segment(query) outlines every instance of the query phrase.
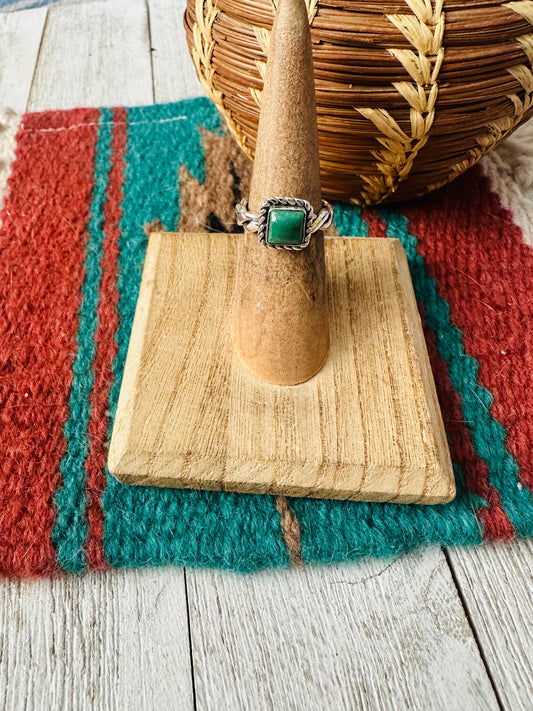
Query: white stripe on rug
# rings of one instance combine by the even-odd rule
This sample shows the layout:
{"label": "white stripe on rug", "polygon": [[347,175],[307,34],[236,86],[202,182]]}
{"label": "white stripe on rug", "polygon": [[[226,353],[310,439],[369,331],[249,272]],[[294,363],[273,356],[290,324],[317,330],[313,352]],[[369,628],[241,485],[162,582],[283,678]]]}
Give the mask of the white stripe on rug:
{"label": "white stripe on rug", "polygon": [[10,109],[0,108],[0,211],[2,207],[4,198],[7,188],[7,183],[12,163],[15,157],[16,139],[17,132],[21,121],[21,116]]}
{"label": "white stripe on rug", "polygon": [[515,224],[522,229],[525,242],[533,247],[533,120],[530,120],[494,150],[482,159],[480,163],[483,170],[490,180],[494,189],[500,196],[503,206],[512,212]]}

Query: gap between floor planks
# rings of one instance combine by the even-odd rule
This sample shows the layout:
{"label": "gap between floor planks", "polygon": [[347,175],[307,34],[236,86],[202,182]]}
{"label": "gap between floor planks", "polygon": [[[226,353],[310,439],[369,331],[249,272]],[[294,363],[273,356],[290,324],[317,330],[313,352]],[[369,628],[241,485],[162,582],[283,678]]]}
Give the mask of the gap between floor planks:
{"label": "gap between floor planks", "polygon": [[[435,550],[408,556],[394,563],[372,562],[360,565],[265,573],[245,578],[215,571],[187,571],[189,606],[182,572],[171,568],[159,571],[113,571],[108,574],[33,583],[5,583],[2,589],[9,620],[18,620],[12,635],[4,623],[2,645],[9,674],[0,677],[0,686],[18,709],[15,692],[42,692],[48,684],[51,704],[56,693],[80,707],[89,702],[115,709],[126,699],[144,701],[143,708],[160,708],[181,699],[180,708],[220,708],[231,701],[238,707],[273,708],[280,703],[291,708],[327,708],[320,701],[338,700],[338,707],[390,708],[454,708],[453,700],[460,702],[459,708],[498,707],[442,554]],[[100,0],[94,4],[47,10],[41,9],[10,16],[0,27],[8,38],[0,83],[1,103],[14,103],[17,109],[67,108],[77,105],[150,104],[202,94],[186,54],[181,19],[184,1]],[[528,625],[523,609],[530,609],[532,594],[523,580],[532,556],[531,543],[516,543],[509,547],[449,552],[451,565],[497,693],[504,708],[528,709],[527,639]],[[442,644],[442,625],[449,620],[454,640],[462,639],[455,679],[441,670],[447,650]],[[425,666],[413,668],[408,661],[421,649],[426,649]],[[496,615],[497,594],[509,602],[499,619]],[[457,679],[470,682],[461,697],[454,696]],[[80,679],[66,673],[65,657],[69,657]],[[101,677],[107,664],[115,673],[108,683]],[[29,669],[24,662],[24,651],[31,648],[33,663]],[[197,699],[195,703],[190,660],[194,662]],[[423,597],[418,581],[424,581],[432,595]],[[269,670],[269,684],[259,672],[266,664]],[[103,670],[94,654],[97,649],[102,653]],[[509,601],[511,576],[516,595]],[[383,673],[384,658],[393,672]],[[51,606],[43,616],[43,599]],[[117,689],[112,680],[127,682]],[[511,645],[511,660],[503,661]],[[43,623],[34,626],[40,611]],[[189,651],[189,626],[193,645]]]}

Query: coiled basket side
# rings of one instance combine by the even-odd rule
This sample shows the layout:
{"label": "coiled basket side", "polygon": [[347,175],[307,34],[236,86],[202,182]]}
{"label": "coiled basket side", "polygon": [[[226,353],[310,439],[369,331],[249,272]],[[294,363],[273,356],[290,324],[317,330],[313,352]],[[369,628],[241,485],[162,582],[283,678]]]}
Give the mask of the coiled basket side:
{"label": "coiled basket side", "polygon": [[[306,0],[311,28],[316,83],[322,183],[324,196],[369,204],[406,199],[426,193],[453,180],[529,118],[533,110],[533,0],[516,0],[504,3],[487,0]],[[201,82],[227,122],[228,127],[246,153],[253,158],[266,62],[275,7],[274,0],[189,0],[184,20],[189,48]]]}

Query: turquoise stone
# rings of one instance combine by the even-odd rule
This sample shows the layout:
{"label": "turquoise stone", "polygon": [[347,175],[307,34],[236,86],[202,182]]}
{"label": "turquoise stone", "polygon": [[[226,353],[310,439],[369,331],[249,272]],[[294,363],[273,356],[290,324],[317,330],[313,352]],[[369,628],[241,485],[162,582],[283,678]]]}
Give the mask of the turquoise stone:
{"label": "turquoise stone", "polygon": [[304,210],[299,208],[277,207],[272,207],[269,211],[268,218],[266,243],[272,245],[295,246],[303,243],[305,235],[305,227],[306,215]]}

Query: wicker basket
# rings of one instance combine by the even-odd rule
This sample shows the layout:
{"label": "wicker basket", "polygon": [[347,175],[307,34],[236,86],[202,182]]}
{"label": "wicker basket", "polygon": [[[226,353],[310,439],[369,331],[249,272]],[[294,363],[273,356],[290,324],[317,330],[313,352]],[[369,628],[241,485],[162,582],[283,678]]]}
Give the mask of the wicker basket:
{"label": "wicker basket", "polygon": [[[323,192],[328,196],[366,204],[405,199],[429,192],[458,176],[533,114],[533,0],[517,0],[502,4],[493,0],[307,0],[313,43]],[[275,0],[188,0],[185,22],[189,47],[202,83],[242,148],[252,157],[261,102],[261,93]]]}

